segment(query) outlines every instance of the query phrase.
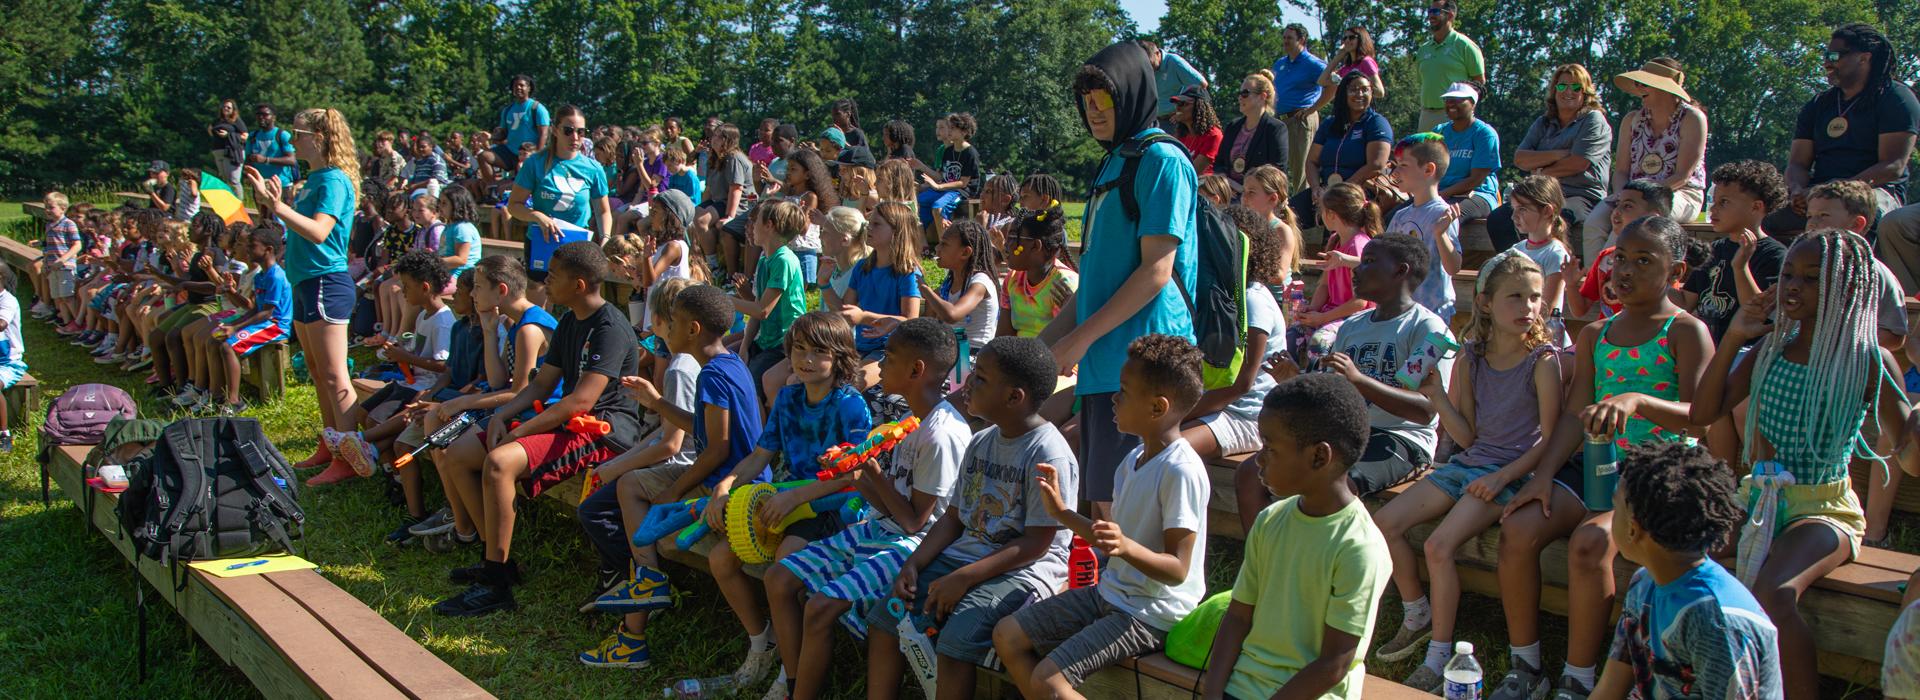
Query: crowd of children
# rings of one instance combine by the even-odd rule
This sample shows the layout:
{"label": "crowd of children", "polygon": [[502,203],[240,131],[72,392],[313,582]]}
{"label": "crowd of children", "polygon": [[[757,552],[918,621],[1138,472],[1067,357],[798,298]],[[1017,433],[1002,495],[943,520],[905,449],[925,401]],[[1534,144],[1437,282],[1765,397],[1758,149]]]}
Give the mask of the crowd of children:
{"label": "crowd of children", "polygon": [[[1199,643],[1205,697],[1359,696],[1368,660],[1421,659],[1404,684],[1439,693],[1461,624],[1458,549],[1496,525],[1509,663],[1491,698],[1812,697],[1820,693],[1812,631],[1798,606],[1809,585],[1885,539],[1896,470],[1910,429],[1903,373],[1916,357],[1899,282],[1873,255],[1874,193],[1848,180],[1806,192],[1807,232],[1777,239],[1761,223],[1789,204],[1787,178],[1769,164],[1741,160],[1712,170],[1711,246],[1673,220],[1674,190],[1651,179],[1624,183],[1577,246],[1559,179],[1533,173],[1501,192],[1450,129],[1401,138],[1378,181],[1317,184],[1316,221],[1295,220],[1288,174],[1268,164],[1231,179],[1199,175],[1155,119],[1152,53],[1125,41],[1093,56],[1072,83],[1085,126],[1106,151],[1075,246],[1057,179],[989,173],[966,112],[941,117],[933,159],[917,159],[912,125],[893,120],[870,145],[853,100],[838,100],[817,138],[768,119],[745,146],[740,128],[709,118],[696,145],[678,124],[590,129],[576,106],[546,111],[517,77],[514,124],[466,138],[380,132],[362,163],[337,112],[302,112],[287,148],[316,169],[304,185],[247,168],[262,222],[236,225],[172,190],[158,162],[151,208],[100,209],[50,193],[31,310],[101,362],[146,371],[153,393],[190,413],[240,414],[240,359],[295,335],[315,366],[326,426],[312,485],[386,473],[406,511],[386,542],[468,557],[436,613],[470,617],[516,608],[515,500],[581,477],[580,523],[601,564],[589,610],[619,615],[612,634],[577,659],[596,668],[650,664],[649,621],[675,603],[659,548],[689,543],[640,537],[665,520],[712,532],[705,562],[749,644],[738,671],[700,684],[773,698],[826,696],[837,627],[866,644],[868,696],[894,698],[909,675],[943,698],[972,697],[976,666],[1003,669],[1025,697],[1071,697],[1099,669],[1162,648],[1205,607],[1209,507],[1237,507],[1246,556]],[[1551,673],[1540,634],[1541,551],[1566,538],[1568,645]],[[1469,269],[1461,229],[1503,198],[1520,241]],[[360,402],[342,394],[348,333],[392,366],[390,381]],[[0,291],[0,387],[25,376],[18,299]],[[1235,365],[1214,357],[1212,289],[1230,274]],[[485,255],[477,224],[532,223],[527,256]],[[839,450],[891,429],[905,432],[890,452],[834,467]],[[1238,459],[1232,504],[1213,504],[1207,462]],[[1388,640],[1372,638],[1387,588],[1396,591],[1402,620]],[[1222,230],[1245,244],[1236,273],[1215,267]],[[1096,584],[1068,575],[1078,547],[1104,561]],[[1861,463],[1877,476],[1863,507],[1849,477]],[[612,279],[634,291],[626,309],[601,295]],[[1616,555],[1644,568],[1617,592]],[[436,508],[423,478],[430,461],[446,503]],[[1400,490],[1371,514],[1362,499]]]}

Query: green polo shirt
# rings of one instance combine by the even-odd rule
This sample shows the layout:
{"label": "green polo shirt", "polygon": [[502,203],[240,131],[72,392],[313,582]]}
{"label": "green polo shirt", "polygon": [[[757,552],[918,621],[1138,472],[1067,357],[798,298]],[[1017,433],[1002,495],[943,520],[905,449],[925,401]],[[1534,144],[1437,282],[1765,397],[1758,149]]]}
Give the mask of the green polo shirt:
{"label": "green polo shirt", "polygon": [[1477,44],[1458,31],[1453,31],[1443,40],[1436,42],[1429,36],[1419,46],[1416,53],[1418,68],[1421,78],[1421,105],[1423,109],[1438,110],[1444,108],[1444,101],[1441,97],[1452,83],[1465,81],[1475,76],[1482,76],[1486,74],[1483,54]]}

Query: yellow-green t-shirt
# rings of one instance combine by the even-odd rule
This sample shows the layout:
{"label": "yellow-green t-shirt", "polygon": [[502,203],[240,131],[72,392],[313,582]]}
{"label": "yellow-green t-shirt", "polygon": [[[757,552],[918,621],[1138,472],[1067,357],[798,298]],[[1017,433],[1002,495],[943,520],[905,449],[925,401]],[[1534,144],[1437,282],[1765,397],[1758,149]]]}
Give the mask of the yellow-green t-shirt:
{"label": "yellow-green t-shirt", "polygon": [[1022,337],[1037,337],[1060,311],[1062,307],[1055,302],[1055,287],[1063,284],[1068,292],[1077,290],[1078,274],[1062,265],[1057,266],[1036,285],[1029,285],[1024,272],[1015,270],[1009,273],[1004,296],[1016,335]]}
{"label": "yellow-green t-shirt", "polygon": [[1269,698],[1297,672],[1318,657],[1327,626],[1360,637],[1355,662],[1343,681],[1328,692],[1329,697],[1357,697],[1364,683],[1366,658],[1379,600],[1391,580],[1392,564],[1387,544],[1360,499],[1333,514],[1315,519],[1300,512],[1298,496],[1274,503],[1259,514],[1246,541],[1245,557],[1231,595],[1234,602],[1253,606],[1252,624],[1225,691],[1238,698]]}

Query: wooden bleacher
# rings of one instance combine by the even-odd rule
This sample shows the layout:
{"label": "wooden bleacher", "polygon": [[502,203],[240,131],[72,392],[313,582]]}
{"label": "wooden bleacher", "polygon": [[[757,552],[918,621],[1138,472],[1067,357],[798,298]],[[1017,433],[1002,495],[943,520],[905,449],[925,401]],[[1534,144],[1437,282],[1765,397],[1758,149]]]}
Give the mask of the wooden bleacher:
{"label": "wooden bleacher", "polygon": [[[241,670],[264,696],[274,698],[482,698],[493,696],[446,664],[371,609],[312,570],[222,578],[189,569],[186,588],[175,592],[169,567],[134,554],[130,540],[121,537],[115,511],[118,497],[85,487],[80,465],[90,448],[77,446],[58,447],[50,471],[62,491],[90,516],[90,523],[225,662]],[[166,664],[170,659],[154,655],[153,662]]]}
{"label": "wooden bleacher", "polygon": [[40,413],[43,397],[39,380],[27,373],[14,386],[5,390],[4,397],[6,404],[8,420],[7,429],[23,428],[26,424],[28,416]]}

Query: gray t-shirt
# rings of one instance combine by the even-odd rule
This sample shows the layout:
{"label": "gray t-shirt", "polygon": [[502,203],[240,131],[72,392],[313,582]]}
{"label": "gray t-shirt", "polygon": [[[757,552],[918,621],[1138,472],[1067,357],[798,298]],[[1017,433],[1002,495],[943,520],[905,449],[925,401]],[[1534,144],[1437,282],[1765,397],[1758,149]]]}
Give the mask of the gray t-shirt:
{"label": "gray t-shirt", "polygon": [[[1267,357],[1272,357],[1286,350],[1285,321],[1281,310],[1271,291],[1263,284],[1256,282],[1249,286],[1246,292],[1247,310],[1247,323],[1249,331],[1259,329],[1267,333],[1267,356],[1260,358],[1248,357],[1243,361],[1264,363]],[[1277,384],[1271,375],[1262,368],[1256,368],[1254,383],[1248,392],[1235,399],[1223,411],[1235,417],[1250,421],[1257,421],[1266,395]]]}
{"label": "gray t-shirt", "polygon": [[1611,128],[1601,110],[1588,110],[1567,127],[1561,127],[1557,118],[1540,117],[1536,119],[1518,145],[1517,150],[1536,151],[1568,150],[1570,154],[1582,156],[1589,160],[1589,167],[1581,173],[1559,179],[1563,195],[1569,199],[1577,197],[1595,203],[1606,196],[1611,170],[1613,136]]}
{"label": "gray t-shirt", "polygon": [[1439,252],[1438,235],[1445,235],[1455,250],[1460,250],[1458,219],[1449,223],[1444,231],[1437,231],[1439,221],[1449,213],[1451,207],[1442,199],[1437,198],[1422,204],[1410,203],[1396,211],[1385,231],[1389,234],[1401,234],[1415,236],[1424,243],[1429,253],[1428,273],[1413,293],[1414,300],[1443,319],[1451,319],[1455,313],[1456,295],[1451,276],[1445,270]]}
{"label": "gray t-shirt", "polygon": [[944,514],[949,505],[960,470],[961,461],[967,450],[972,434],[967,421],[954,406],[944,400],[921,421],[920,427],[899,442],[887,463],[885,472],[897,491],[911,503],[913,492],[918,491],[936,497],[931,515],[919,531],[909,532],[893,518],[883,515],[876,517],[877,524],[889,532],[906,535],[921,535]]}
{"label": "gray t-shirt", "polygon": [[[697,380],[701,367],[691,355],[682,353],[673,355],[667,367],[661,388],[662,397],[672,405],[693,413],[696,409],[696,394]],[[669,466],[691,465],[698,454],[691,436],[686,436],[682,443],[682,449],[662,464]],[[657,429],[653,435],[644,440],[642,444],[649,444],[658,440],[661,432]]]}
{"label": "gray t-shirt", "polygon": [[944,551],[944,555],[966,563],[980,560],[1024,534],[1026,526],[1059,528],[1047,553],[1015,576],[1048,590],[1058,590],[1064,581],[1072,534],[1045,510],[1034,466],[1043,462],[1055,467],[1063,500],[1070,505],[1079,502],[1078,464],[1068,444],[1052,424],[1044,424],[1014,439],[1002,438],[999,426],[991,426],[974,436],[963,458],[958,492],[953,507],[964,528],[961,536]]}
{"label": "gray t-shirt", "polygon": [[735,215],[744,213],[748,210],[749,200],[756,192],[752,174],[752,164],[749,158],[736,149],[726,160],[723,167],[714,168],[705,190],[705,198],[707,202],[715,204],[716,208],[725,206],[730,186],[737,184],[743,186],[736,212],[721,212],[723,219],[730,219]]}
{"label": "gray t-shirt", "polygon": [[1879,329],[1902,337],[1908,335],[1909,321],[1905,308],[1905,292],[1897,279],[1888,267],[1876,258],[1874,262],[1875,272],[1880,282],[1880,306],[1877,325]]}
{"label": "gray t-shirt", "polygon": [[[1401,386],[1395,376],[1431,334],[1436,333],[1451,337],[1446,324],[1423,306],[1412,304],[1408,310],[1393,318],[1377,319],[1378,309],[1369,310],[1348,318],[1336,333],[1333,350],[1348,355],[1362,374],[1391,386]],[[1407,420],[1392,414],[1376,405],[1369,405],[1370,427],[1398,435],[1420,446],[1430,455],[1435,448],[1437,417],[1424,423]],[[1439,372],[1443,388],[1450,378],[1453,360],[1445,359],[1429,371]]]}

